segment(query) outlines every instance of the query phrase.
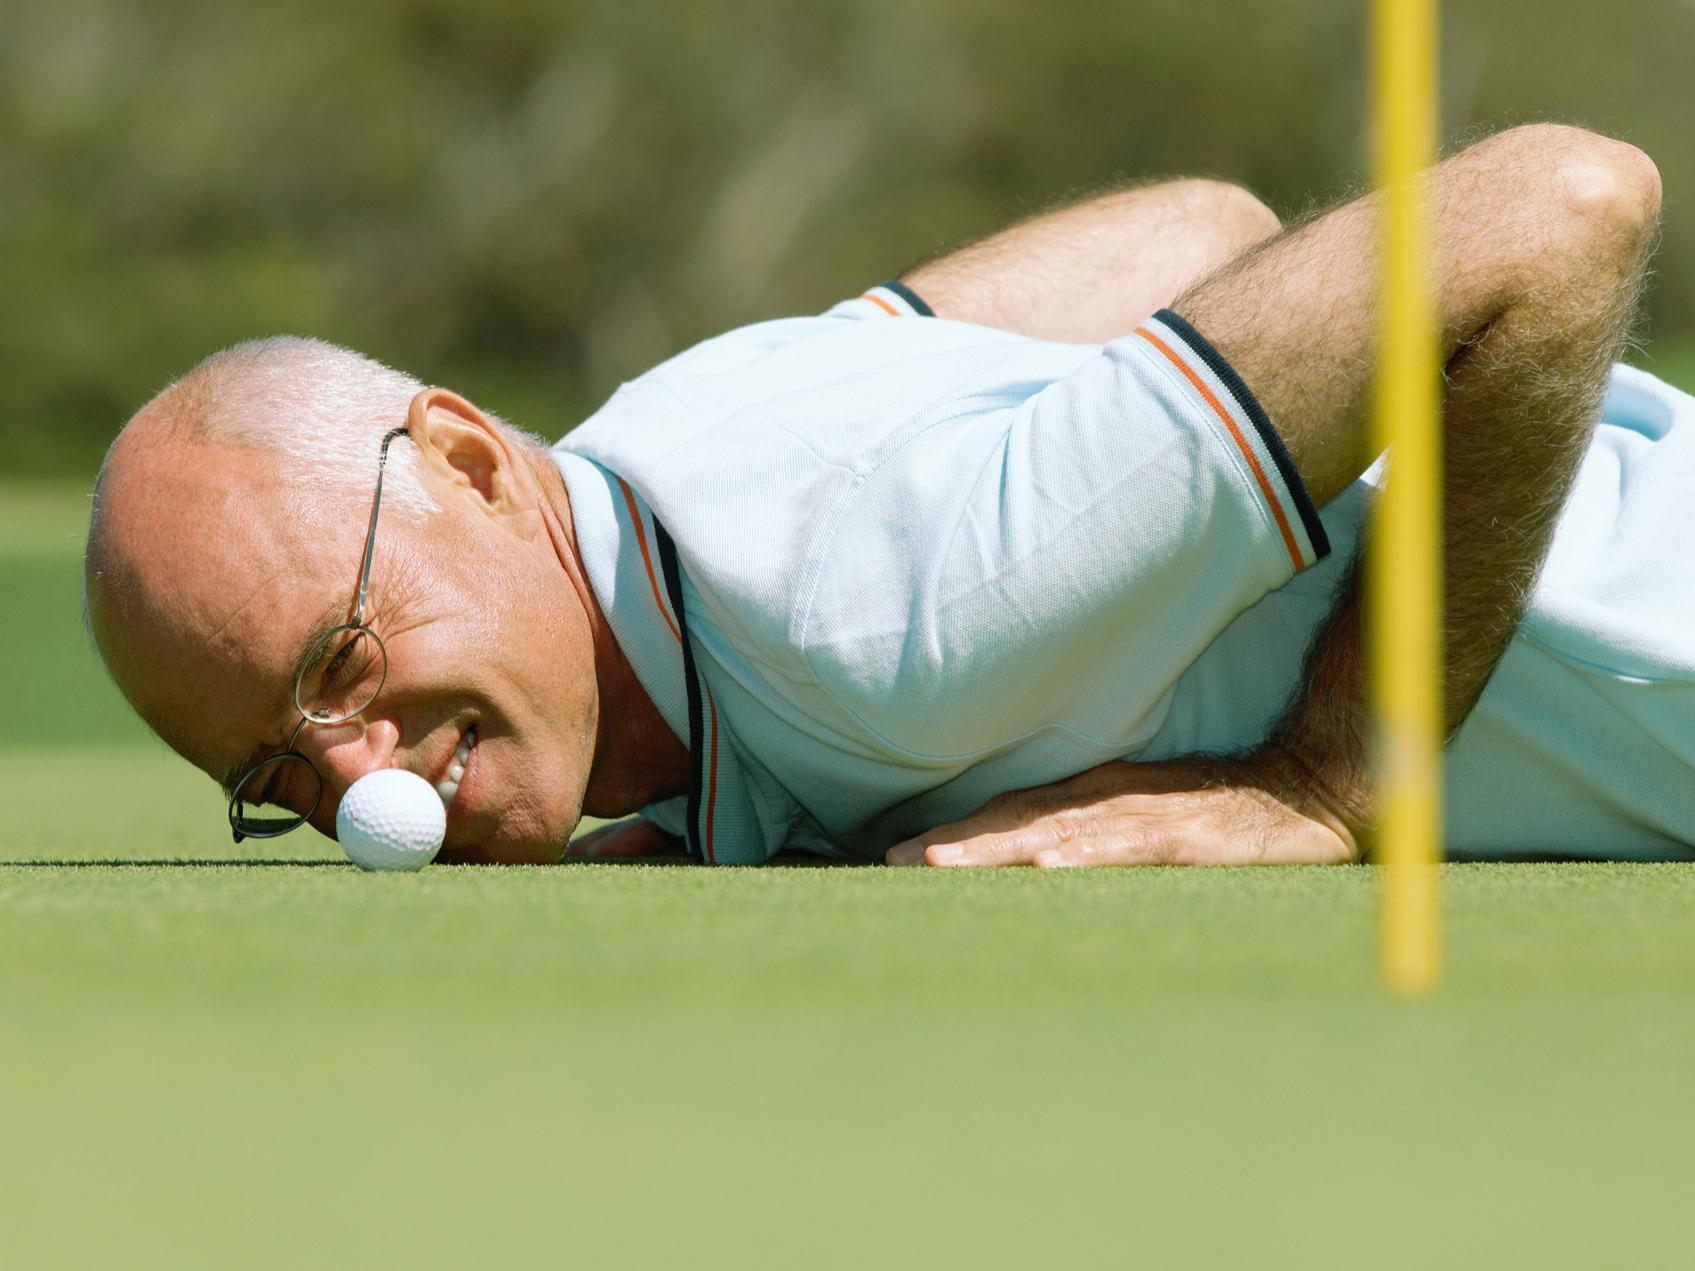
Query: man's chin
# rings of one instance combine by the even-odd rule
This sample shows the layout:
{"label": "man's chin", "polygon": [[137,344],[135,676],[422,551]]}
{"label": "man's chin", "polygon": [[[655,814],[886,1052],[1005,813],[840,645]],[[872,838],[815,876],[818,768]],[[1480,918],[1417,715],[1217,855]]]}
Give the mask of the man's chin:
{"label": "man's chin", "polygon": [[464,821],[456,826],[450,809],[447,843],[438,859],[445,861],[508,864],[554,864],[561,860],[581,815],[580,802],[566,796],[550,801],[546,788],[524,790],[519,798],[491,806],[492,801],[470,807]]}
{"label": "man's chin", "polygon": [[547,865],[557,863],[563,856],[568,836],[556,840],[550,837],[528,838],[499,836],[470,844],[444,847],[437,858],[438,862],[449,864]]}
{"label": "man's chin", "polygon": [[451,825],[447,844],[437,858],[446,863],[474,863],[528,865],[554,864],[561,860],[577,819],[539,815],[536,808],[508,809],[496,820],[485,813],[480,825],[475,822],[463,826],[460,834],[455,834]]}

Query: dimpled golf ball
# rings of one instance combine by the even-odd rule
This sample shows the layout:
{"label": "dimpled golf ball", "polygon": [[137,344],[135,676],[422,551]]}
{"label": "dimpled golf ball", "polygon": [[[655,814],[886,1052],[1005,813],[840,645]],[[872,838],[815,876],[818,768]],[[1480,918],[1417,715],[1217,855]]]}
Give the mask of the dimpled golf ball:
{"label": "dimpled golf ball", "polygon": [[446,813],[441,799],[434,788],[420,776],[402,769],[385,769],[372,772],[355,781],[340,801],[336,820],[338,841],[349,859],[364,871],[415,871],[434,859],[444,841]]}

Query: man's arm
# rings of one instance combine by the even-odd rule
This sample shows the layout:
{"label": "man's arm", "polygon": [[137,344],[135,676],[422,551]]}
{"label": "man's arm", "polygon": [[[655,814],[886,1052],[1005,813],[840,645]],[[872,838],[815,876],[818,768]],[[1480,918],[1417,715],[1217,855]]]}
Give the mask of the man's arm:
{"label": "man's arm", "polygon": [[995,327],[1054,342],[1103,343],[1131,332],[1139,323],[1231,257],[1278,232],[1278,217],[1248,191],[1227,183],[1203,179],[1180,179],[1118,190],[1029,218],[983,239],[908,269],[900,277],[942,317]]}
{"label": "man's arm", "polygon": [[599,826],[574,837],[565,848],[565,858],[601,860],[630,859],[660,855],[683,855],[686,850],[682,839],[665,832],[652,822],[642,817],[635,817]]}
{"label": "man's arm", "polygon": [[[1651,162],[1634,148],[1574,129],[1540,126],[1503,133],[1441,164],[1430,177],[1430,197],[1436,225],[1438,307],[1445,353],[1444,458],[1446,717],[1450,734],[1475,705],[1524,611],[1561,508],[1596,420],[1607,374],[1637,297],[1658,211],[1660,182]],[[1334,612],[1309,651],[1303,687],[1267,742],[1245,758],[1104,765],[1065,782],[1004,796],[970,817],[892,848],[890,863],[989,864],[1234,863],[1351,859],[1365,846],[1375,815],[1363,673],[1362,582],[1356,564]],[[1218,270],[1176,304],[1254,389],[1280,431],[1316,503],[1325,504],[1358,476],[1370,454],[1365,423],[1373,357],[1378,201],[1374,196],[1348,205]]]}
{"label": "man's arm", "polygon": [[[1127,333],[1207,273],[1246,248],[1277,233],[1278,217],[1246,189],[1215,180],[1186,178],[1122,188],[1025,219],[1008,228],[907,269],[900,276],[940,317],[997,327],[1041,339],[1064,342],[1103,343]],[[571,841],[567,857],[603,859],[679,853],[682,842],[639,817],[598,828]]]}

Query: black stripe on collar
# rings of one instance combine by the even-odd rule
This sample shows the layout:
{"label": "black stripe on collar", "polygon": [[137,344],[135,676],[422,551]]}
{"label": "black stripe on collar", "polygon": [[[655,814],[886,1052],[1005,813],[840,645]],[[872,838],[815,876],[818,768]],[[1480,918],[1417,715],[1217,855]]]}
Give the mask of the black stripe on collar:
{"label": "black stripe on collar", "polygon": [[687,694],[689,723],[690,775],[687,809],[688,813],[686,844],[689,855],[701,863],[705,860],[700,831],[701,789],[700,760],[703,753],[703,722],[701,692],[688,635],[679,567],[673,541],[661,523],[654,517],[655,539],[667,591],[680,636]]}

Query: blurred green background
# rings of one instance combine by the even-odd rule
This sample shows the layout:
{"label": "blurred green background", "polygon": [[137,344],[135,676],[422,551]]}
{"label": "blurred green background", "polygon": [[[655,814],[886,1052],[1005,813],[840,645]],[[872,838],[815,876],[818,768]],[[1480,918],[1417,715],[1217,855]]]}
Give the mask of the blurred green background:
{"label": "blurred green background", "polygon": [[[624,380],[693,340],[754,318],[817,310],[929,253],[1104,182],[1153,173],[1213,174],[1249,184],[1286,217],[1360,183],[1366,164],[1365,4],[1347,0],[1159,5],[1121,0],[1071,0],[1060,6],[953,0],[734,0],[728,3],[409,0],[238,5],[199,0],[11,0],[0,7],[0,369],[10,397],[0,428],[7,473],[87,476],[121,420],[162,384],[213,348],[253,335],[300,331],[351,344],[435,382],[450,383],[543,435],[561,434]],[[1445,6],[1443,135],[1547,118],[1584,123],[1639,143],[1662,165],[1668,214],[1643,363],[1687,384],[1695,335],[1695,217],[1682,214],[1695,169],[1688,133],[1695,5],[1664,0],[1467,0]]]}
{"label": "blurred green background", "polygon": [[[326,841],[296,834],[259,859],[230,843],[217,790],[151,739],[105,680],[79,629],[77,560],[98,455],[133,408],[213,347],[285,330],[347,342],[556,436],[627,378],[695,339],[752,318],[818,310],[924,256],[1051,203],[1130,176],[1207,173],[1248,184],[1289,217],[1364,180],[1366,5],[1332,0],[1174,5],[1098,0],[1049,5],[928,0],[703,3],[403,0],[231,5],[199,0],[0,0],[0,603],[0,1134],[0,1262],[7,1266],[1011,1266],[1684,1266],[1683,1157],[1695,1122],[1692,873],[1684,866],[1449,867],[1447,985],[1431,1003],[1390,1002],[1374,975],[1372,870],[951,875],[883,870],[433,869],[406,879],[358,876]],[[1638,364],[1695,387],[1695,150],[1688,142],[1695,5],[1669,0],[1471,0],[1445,8],[1444,136],[1555,117],[1632,139],[1662,166],[1667,227]]]}

